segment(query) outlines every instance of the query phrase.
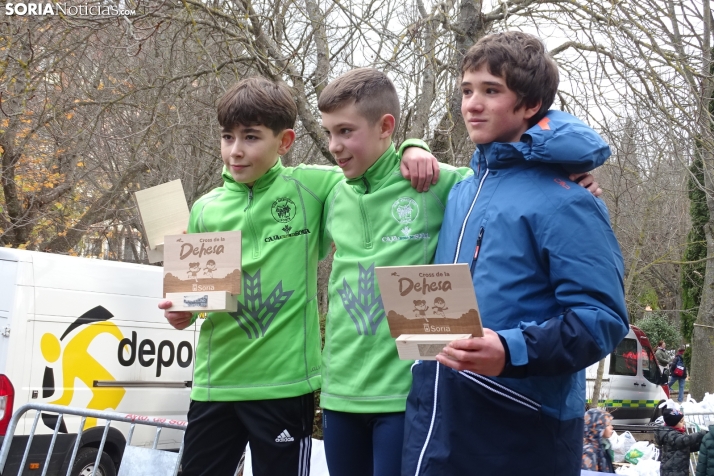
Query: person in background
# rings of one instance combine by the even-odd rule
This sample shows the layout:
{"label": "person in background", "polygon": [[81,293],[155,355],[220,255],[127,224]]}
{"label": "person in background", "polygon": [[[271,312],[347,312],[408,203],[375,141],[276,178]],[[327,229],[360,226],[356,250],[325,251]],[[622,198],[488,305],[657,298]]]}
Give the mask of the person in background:
{"label": "person in background", "polygon": [[609,413],[597,408],[586,411],[584,419],[584,431],[582,464],[581,468],[587,470],[605,473],[615,473],[613,464],[614,456],[609,440],[613,433],[612,417]]}
{"label": "person in background", "polygon": [[689,476],[689,465],[690,453],[693,451],[698,451],[706,431],[703,430],[697,433],[691,434],[686,434],[684,417],[683,413],[676,409],[666,408],[663,411],[664,426],[658,427],[655,431],[655,444],[661,449],[660,464],[660,476]]}
{"label": "person in background", "polygon": [[667,367],[670,362],[670,360],[666,352],[666,345],[665,341],[661,340],[658,343],[657,349],[655,353],[656,360],[660,366]]}
{"label": "person in background", "polygon": [[678,391],[678,403],[683,403],[684,387],[687,376],[687,370],[683,359],[683,355],[685,351],[685,347],[681,345],[669,366],[670,374],[670,380],[668,384],[669,388],[672,389],[672,385],[677,382],[679,386]]}
{"label": "person in background", "polygon": [[703,438],[699,449],[698,462],[696,469],[695,476],[714,476],[714,424],[710,424],[708,433]]}

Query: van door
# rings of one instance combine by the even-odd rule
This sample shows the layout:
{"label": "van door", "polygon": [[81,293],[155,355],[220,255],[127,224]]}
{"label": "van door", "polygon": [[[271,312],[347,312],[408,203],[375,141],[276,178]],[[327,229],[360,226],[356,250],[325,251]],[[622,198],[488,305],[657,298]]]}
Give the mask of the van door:
{"label": "van door", "polygon": [[5,373],[6,369],[9,341],[11,316],[13,309],[16,292],[16,277],[18,265],[17,261],[13,261],[0,259],[0,373]]}
{"label": "van door", "polygon": [[640,390],[640,381],[641,377],[638,373],[638,367],[639,345],[637,339],[629,335],[621,341],[610,356],[610,363],[608,371],[610,378],[610,398],[613,399],[613,403],[620,403]]}
{"label": "van door", "polygon": [[640,361],[642,370],[642,374],[646,382],[641,383],[641,387],[647,388],[650,394],[649,387],[655,386],[655,387],[661,384],[662,375],[655,356],[652,349],[643,346],[640,355]]}

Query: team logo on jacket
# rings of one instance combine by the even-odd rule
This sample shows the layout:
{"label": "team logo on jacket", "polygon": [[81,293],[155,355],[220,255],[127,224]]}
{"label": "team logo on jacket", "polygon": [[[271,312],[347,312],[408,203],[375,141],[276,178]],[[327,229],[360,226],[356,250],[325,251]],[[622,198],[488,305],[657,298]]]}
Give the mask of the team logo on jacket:
{"label": "team logo on jacket", "polygon": [[401,197],[393,203],[391,210],[392,216],[400,225],[405,225],[400,229],[401,235],[385,236],[381,237],[383,242],[395,242],[407,240],[414,240],[429,239],[429,233],[414,233],[409,224],[415,221],[419,214],[419,207],[416,201],[408,197]]}
{"label": "team logo on jacket", "polygon": [[290,221],[295,217],[297,208],[294,202],[290,198],[282,197],[274,201],[271,208],[271,213],[273,217],[277,222],[282,223],[286,223]]}
{"label": "team logo on jacket", "polygon": [[401,197],[394,202],[392,206],[392,215],[395,220],[402,225],[406,225],[413,222],[417,217],[419,213],[419,207],[416,201],[408,197]]}
{"label": "team logo on jacket", "polygon": [[363,267],[361,263],[358,263],[357,295],[355,294],[347,279],[343,278],[342,285],[342,289],[338,289],[337,292],[341,299],[345,310],[355,325],[358,335],[366,336],[375,335],[380,324],[386,316],[381,295],[376,292],[376,285],[375,264],[373,263],[367,268]]}
{"label": "team logo on jacket", "polygon": [[237,312],[229,313],[236,321],[240,328],[244,330],[249,339],[263,338],[279,312],[295,291],[283,289],[283,280],[279,281],[265,299],[263,299],[261,272],[259,268],[253,276],[244,271],[243,276],[243,303],[239,299]]}

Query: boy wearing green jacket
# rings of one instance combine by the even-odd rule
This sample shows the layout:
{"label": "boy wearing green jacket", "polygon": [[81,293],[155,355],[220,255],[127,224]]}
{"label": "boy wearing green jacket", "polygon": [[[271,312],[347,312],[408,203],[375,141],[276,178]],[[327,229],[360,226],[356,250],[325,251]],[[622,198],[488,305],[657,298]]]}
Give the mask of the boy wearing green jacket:
{"label": "boy wearing green jacket", "polygon": [[[413,187],[402,178],[398,155],[392,142],[392,135],[399,122],[400,104],[394,85],[385,74],[375,69],[363,68],[353,70],[337,78],[324,89],[318,101],[324,128],[329,138],[329,147],[347,180],[336,184],[325,204],[323,247],[334,241],[336,250],[328,288],[329,302],[322,362],[322,383],[323,431],[328,468],[331,476],[400,475],[406,399],[411,385],[410,361],[400,360],[388,327],[374,271],[374,267],[430,264],[434,256],[447,198],[452,186],[473,172],[468,168],[455,168],[441,163],[434,176],[439,180],[424,193],[419,193],[423,185]],[[571,175],[596,195],[602,192],[589,174]]]}
{"label": "boy wearing green jacket", "polygon": [[374,272],[376,266],[429,264],[434,255],[447,197],[452,186],[470,173],[470,169],[458,169],[440,163],[439,181],[424,193],[420,193],[401,177],[398,155],[392,142],[392,135],[399,120],[400,106],[396,90],[386,75],[375,69],[363,68],[350,71],[329,84],[323,91],[318,102],[330,149],[347,180],[336,185],[326,201],[324,246],[333,241],[336,248],[329,284],[329,308],[326,325],[323,355],[321,405],[324,409],[323,426],[326,455],[331,476],[360,475],[400,475],[405,404],[411,383],[409,368],[412,362],[399,359],[394,341],[389,332]]}
{"label": "boy wearing green jacket", "polygon": [[[197,200],[191,210],[188,233],[242,230],[243,285],[236,313],[212,312],[202,321],[196,352],[194,375],[182,467],[183,476],[233,476],[246,444],[250,440],[254,471],[257,476],[308,475],[314,410],[313,391],[320,388],[320,338],[317,307],[317,264],[319,259],[323,208],[329,192],[344,177],[337,168],[314,166],[284,167],[279,159],[294,143],[297,108],[288,89],[262,78],[249,78],[241,81],[225,94],[217,105],[218,120],[221,126],[221,155],[225,166],[223,173],[224,184]],[[192,313],[166,311],[165,316],[176,329],[183,329],[196,321]],[[420,159],[414,163],[424,169],[427,158],[417,149],[412,149]],[[172,304],[165,300],[158,307],[168,309]]]}

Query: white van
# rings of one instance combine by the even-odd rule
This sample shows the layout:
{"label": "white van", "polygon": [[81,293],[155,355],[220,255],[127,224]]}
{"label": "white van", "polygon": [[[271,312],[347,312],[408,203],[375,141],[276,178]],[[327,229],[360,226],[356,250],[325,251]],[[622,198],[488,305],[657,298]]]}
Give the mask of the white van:
{"label": "white van", "polygon": [[[667,390],[660,385],[662,381],[662,372],[658,365],[651,345],[646,335],[638,328],[631,325],[629,332],[612,353],[606,357],[599,402],[613,415],[616,424],[636,424],[647,423],[657,418],[662,412],[657,406],[668,398]],[[586,369],[588,403],[591,402],[594,384],[597,374],[598,362]]]}
{"label": "white van", "polygon": [[[0,435],[4,436],[13,411],[29,401],[161,417],[172,420],[185,420],[188,409],[195,343],[195,325],[179,332],[168,325],[157,305],[162,297],[162,268],[158,267],[89,259],[11,249],[0,248]],[[90,474],[103,430],[102,422],[88,418],[72,475]],[[67,416],[47,473],[65,475],[79,424],[79,417]],[[114,476],[123,451],[128,424],[112,424],[97,475]],[[42,474],[45,458],[57,417],[43,414],[33,441],[29,464],[37,467],[26,474]],[[19,422],[6,467],[10,474],[17,474],[34,413]],[[163,430],[158,448],[179,449],[183,433],[176,430]],[[132,445],[152,446],[154,431],[146,427],[142,432],[138,426],[132,438]]]}

